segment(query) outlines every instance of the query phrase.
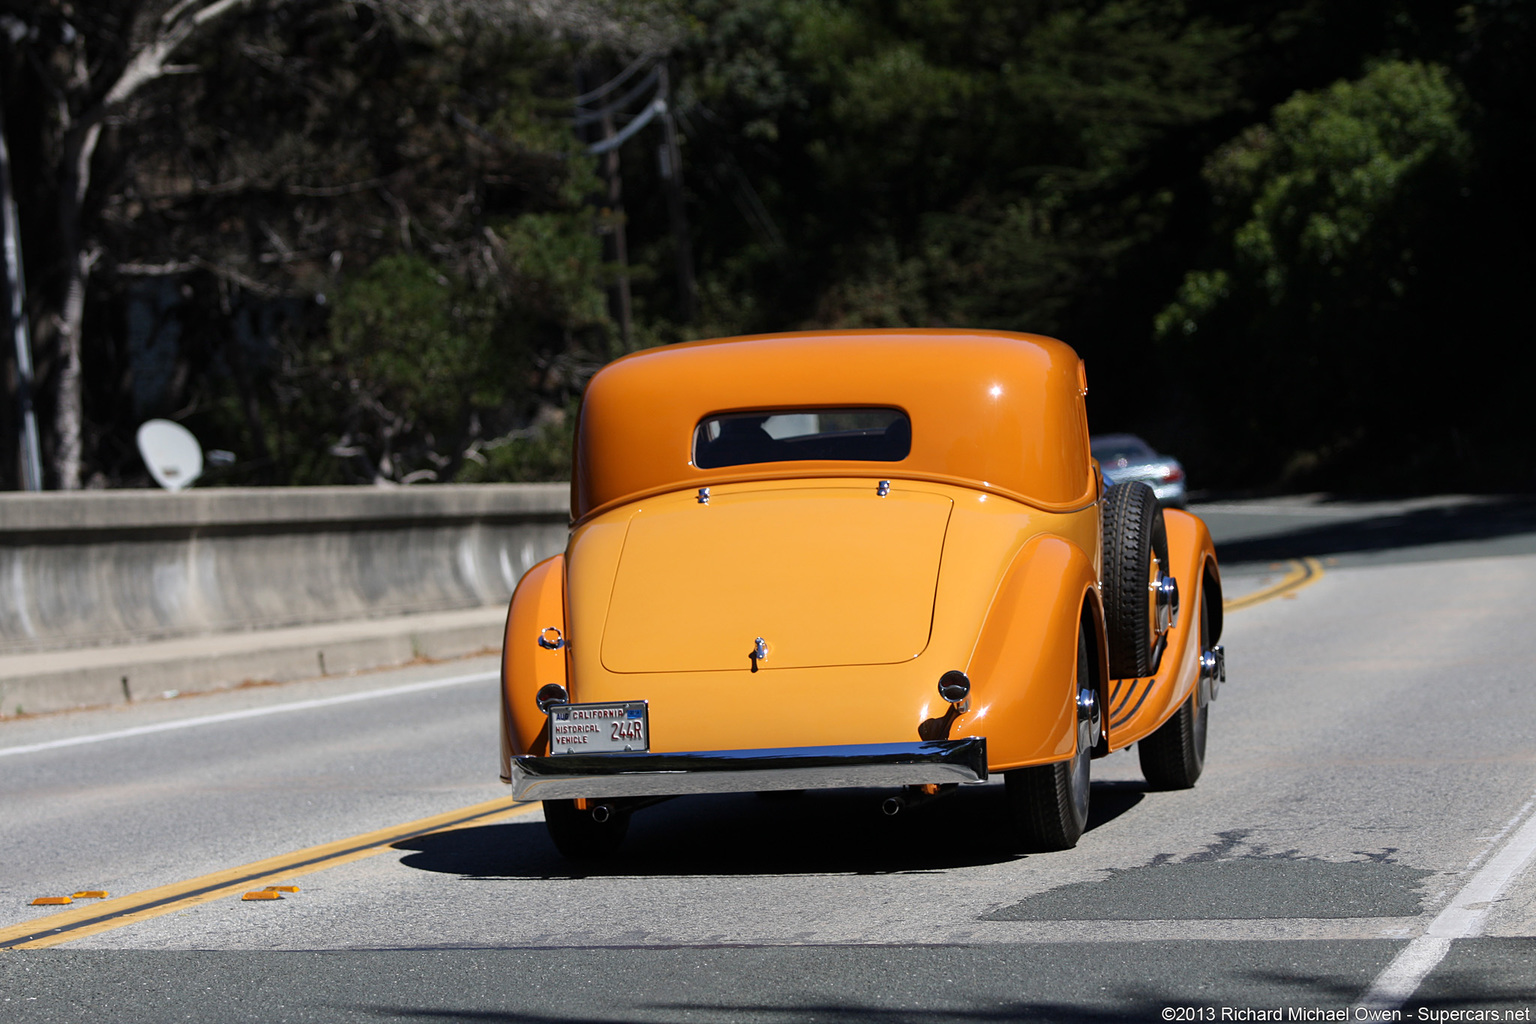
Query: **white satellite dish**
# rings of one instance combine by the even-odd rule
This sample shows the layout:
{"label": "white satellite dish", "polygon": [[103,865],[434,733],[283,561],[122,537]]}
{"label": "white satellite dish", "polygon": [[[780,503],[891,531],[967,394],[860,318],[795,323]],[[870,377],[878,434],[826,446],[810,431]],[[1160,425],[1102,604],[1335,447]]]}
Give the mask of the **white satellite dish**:
{"label": "white satellite dish", "polygon": [[161,487],[174,492],[190,486],[201,474],[203,469],[203,453],[200,445],[192,433],[180,424],[165,419],[153,419],[142,423],[137,432],[137,444],[144,462],[154,479]]}

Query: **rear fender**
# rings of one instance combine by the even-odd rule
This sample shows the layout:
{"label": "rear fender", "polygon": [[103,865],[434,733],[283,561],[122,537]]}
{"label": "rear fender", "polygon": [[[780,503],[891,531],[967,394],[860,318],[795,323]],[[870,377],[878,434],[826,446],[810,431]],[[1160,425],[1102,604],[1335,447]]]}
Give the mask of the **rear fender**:
{"label": "rear fender", "polygon": [[1102,677],[1104,663],[1102,620],[1092,559],[1078,546],[1058,536],[1042,535],[1027,542],[1014,559],[992,603],[966,672],[972,680],[972,710],[960,718],[951,737],[986,736],[991,771],[1064,760],[1074,754],[1076,739],[1076,704],[1073,689],[1079,628],[1091,624],[1098,630],[1091,639]]}
{"label": "rear fender", "polygon": [[518,583],[510,602],[503,647],[501,675],[501,778],[510,781],[510,758],[517,755],[545,753],[547,716],[538,709],[535,697],[540,688],[552,682],[568,687],[568,645],[549,650],[538,642],[543,631],[552,626],[560,630],[561,637],[566,638],[564,555],[556,555],[533,566]]}
{"label": "rear fender", "polygon": [[1210,622],[1211,634],[1207,641],[1213,645],[1220,641],[1224,624],[1224,605],[1219,570],[1213,549],[1205,556],[1202,584],[1207,599],[1210,603]]}

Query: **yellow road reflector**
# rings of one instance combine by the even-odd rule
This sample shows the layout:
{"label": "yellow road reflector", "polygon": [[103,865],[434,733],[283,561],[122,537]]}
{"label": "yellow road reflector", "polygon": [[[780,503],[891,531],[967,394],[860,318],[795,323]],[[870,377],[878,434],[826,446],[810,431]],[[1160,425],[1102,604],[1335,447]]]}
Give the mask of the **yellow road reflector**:
{"label": "yellow road reflector", "polygon": [[266,900],[275,900],[283,898],[279,892],[264,890],[258,891],[251,891],[244,893],[241,898],[243,901]]}
{"label": "yellow road reflector", "polygon": [[73,893],[73,899],[103,899],[108,898],[110,892],[103,890],[84,890]]}
{"label": "yellow road reflector", "polygon": [[32,901],[32,905],[60,905],[72,903],[72,897],[68,896],[45,896],[36,898]]}
{"label": "yellow road reflector", "polygon": [[264,891],[282,893],[298,893],[300,890],[299,886],[287,885],[281,886],[268,886],[264,887]]}

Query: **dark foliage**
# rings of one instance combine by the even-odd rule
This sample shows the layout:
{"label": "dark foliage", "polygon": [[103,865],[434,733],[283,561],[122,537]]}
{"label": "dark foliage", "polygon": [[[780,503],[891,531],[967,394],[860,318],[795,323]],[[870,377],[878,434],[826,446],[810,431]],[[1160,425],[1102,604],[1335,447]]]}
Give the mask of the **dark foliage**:
{"label": "dark foliage", "polygon": [[[1516,306],[1533,271],[1531,1],[1111,0],[696,0],[646,9],[646,33],[597,32],[591,5],[547,23],[475,16],[495,5],[479,0],[448,28],[414,23],[398,4],[268,0],[227,19],[179,57],[192,73],[166,77],[105,129],[84,221],[102,256],[88,295],[84,354],[87,470],[102,484],[143,483],[131,431],[146,416],[169,415],[240,458],[224,481],[281,483],[555,478],[568,471],[569,414],[588,374],[622,350],[613,289],[622,272],[635,293],[631,345],[802,327],[979,326],[1057,334],[1088,358],[1096,430],[1133,430],[1185,458],[1197,487],[1524,490],[1536,484],[1515,417],[1534,362]],[[0,64],[44,389],[60,279],[54,228],[58,127],[34,97],[67,61],[67,22],[98,66],[124,60],[145,3],[0,2],[11,43]],[[648,48],[671,70],[699,304],[690,323],[673,268],[680,256],[650,127],[621,149],[622,209],[570,123],[572,94],[615,73]],[[15,425],[6,422],[0,471],[14,481]],[[621,222],[629,240],[627,268],[603,248]]]}

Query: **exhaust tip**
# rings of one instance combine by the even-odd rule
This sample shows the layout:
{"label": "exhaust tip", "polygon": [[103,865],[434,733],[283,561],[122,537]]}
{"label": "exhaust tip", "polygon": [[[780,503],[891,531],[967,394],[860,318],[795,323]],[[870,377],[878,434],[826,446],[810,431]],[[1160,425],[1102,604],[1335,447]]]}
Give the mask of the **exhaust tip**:
{"label": "exhaust tip", "polygon": [[[971,686],[971,682],[966,674],[959,670],[951,670],[942,675],[938,684],[938,690],[942,698],[947,702],[954,705],[967,704]],[[961,711],[967,710],[967,707],[960,707]]]}
{"label": "exhaust tip", "polygon": [[541,712],[547,713],[551,707],[569,703],[569,695],[565,687],[557,683],[549,683],[540,688],[535,697],[536,704]]}
{"label": "exhaust tip", "polygon": [[883,814],[889,817],[893,817],[897,815],[905,808],[906,804],[905,800],[901,797],[897,796],[892,796],[883,801],[881,807]]}
{"label": "exhaust tip", "polygon": [[590,812],[593,821],[600,824],[605,823],[612,818],[614,809],[611,804],[601,803],[592,807]]}

